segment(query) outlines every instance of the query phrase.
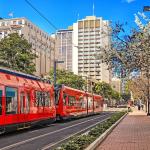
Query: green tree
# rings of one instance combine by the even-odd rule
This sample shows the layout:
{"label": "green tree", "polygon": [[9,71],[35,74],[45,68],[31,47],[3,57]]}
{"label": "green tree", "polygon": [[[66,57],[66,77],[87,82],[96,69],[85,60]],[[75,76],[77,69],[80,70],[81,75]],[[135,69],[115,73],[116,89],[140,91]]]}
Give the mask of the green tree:
{"label": "green tree", "polygon": [[112,99],[114,99],[118,101],[121,99],[120,93],[114,90],[113,90],[111,95]]}
{"label": "green tree", "polygon": [[131,99],[131,94],[129,93],[122,93],[121,96],[126,102]]}
{"label": "green tree", "polygon": [[100,82],[96,83],[93,89],[94,93],[95,93],[99,94],[108,99],[110,99],[112,94],[112,90],[113,91],[111,87],[108,83],[103,82]]}
{"label": "green tree", "polygon": [[120,98],[120,93],[112,89],[111,85],[107,83],[103,82],[99,82],[97,83],[96,83],[93,89],[94,92],[103,96],[108,99],[111,99],[120,100],[121,96]]}
{"label": "green tree", "polygon": [[[84,79],[81,78],[83,77],[74,74],[71,72],[64,70],[56,70],[57,78],[57,84],[63,84],[70,87],[82,90],[84,90],[84,88],[86,85],[86,83]],[[54,70],[52,70],[51,69],[50,74],[51,81],[53,81]]]}
{"label": "green tree", "polygon": [[109,68],[117,68],[121,67],[122,73],[121,71],[122,76],[121,77],[131,76],[131,73],[135,72],[139,72],[142,79],[144,78],[145,83],[143,82],[145,89],[146,89],[144,93],[147,97],[148,106],[150,107],[150,31],[150,19],[142,13],[138,13],[135,17],[135,21],[137,25],[137,29],[131,29],[131,32],[125,30],[124,25],[119,23],[114,24],[107,35],[108,37],[109,35],[111,39],[111,43],[109,46],[105,47],[100,47],[102,53],[100,55],[102,60],[108,64]]}
{"label": "green tree", "polygon": [[18,33],[14,33],[10,34],[6,37],[0,41],[0,62],[1,66],[5,67],[19,71],[26,73],[31,74],[36,71],[35,67],[35,63],[32,61],[36,58],[36,54],[33,53],[31,49],[32,48],[31,44],[29,44],[27,40],[22,37],[24,36],[19,36]]}

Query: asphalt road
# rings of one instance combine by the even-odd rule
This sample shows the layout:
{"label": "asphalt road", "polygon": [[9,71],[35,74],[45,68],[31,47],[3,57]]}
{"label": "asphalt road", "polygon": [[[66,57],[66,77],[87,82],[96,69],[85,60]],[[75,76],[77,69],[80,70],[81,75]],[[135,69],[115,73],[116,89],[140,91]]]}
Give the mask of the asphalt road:
{"label": "asphalt road", "polygon": [[90,117],[83,118],[76,120],[69,121],[58,123],[50,124],[50,125],[39,128],[36,128],[8,134],[2,135],[0,137],[0,150],[49,150],[53,149],[57,147],[62,143],[63,143],[66,138],[67,141],[67,139],[75,134],[87,131],[90,127],[91,128],[100,122],[104,121],[105,119],[110,117],[113,114],[110,112],[106,112],[108,113],[103,113],[99,115],[90,116]]}

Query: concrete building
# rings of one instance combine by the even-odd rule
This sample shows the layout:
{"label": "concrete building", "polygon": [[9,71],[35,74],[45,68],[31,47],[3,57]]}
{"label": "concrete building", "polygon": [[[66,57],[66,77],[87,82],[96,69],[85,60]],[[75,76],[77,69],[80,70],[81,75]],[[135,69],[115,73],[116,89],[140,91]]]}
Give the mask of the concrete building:
{"label": "concrete building", "polygon": [[16,32],[20,35],[23,35],[25,39],[27,39],[30,44],[31,42],[33,51],[34,52],[37,54],[38,58],[35,59],[36,69],[35,75],[39,75],[48,73],[53,65],[55,52],[54,51],[54,39],[51,38],[48,34],[43,31],[38,27],[31,22],[25,18],[14,18],[10,19],[0,19],[0,39],[4,38],[6,36],[10,33]]}
{"label": "concrete building", "polygon": [[[92,79],[96,79],[98,81],[104,81],[108,83],[110,83],[111,77],[110,73],[107,69],[107,68],[106,64],[102,63],[98,56],[101,52],[99,48],[101,45],[101,47],[105,47],[109,46],[110,42],[108,35],[107,37],[106,35],[108,32],[109,21],[104,20],[100,17],[97,18],[96,16],[87,16],[85,19],[79,20],[75,23],[73,25],[73,43],[77,46],[73,46],[73,50],[72,54],[73,58],[72,65],[73,71],[74,73],[79,75],[86,76]],[[105,31],[106,34],[104,36],[103,32]]]}
{"label": "concrete building", "polygon": [[72,51],[72,46],[73,46],[72,44],[73,40],[72,42],[73,30],[71,29],[65,29],[61,30],[58,30],[56,33],[56,48],[58,52],[58,59],[64,61],[64,63],[59,64],[59,66],[57,67],[65,69],[66,70],[72,71],[72,58],[73,60]]}
{"label": "concrete building", "polygon": [[111,83],[112,88],[116,91],[120,93],[121,93],[121,85],[122,87],[121,79],[117,78],[113,77],[115,78],[112,78]]}

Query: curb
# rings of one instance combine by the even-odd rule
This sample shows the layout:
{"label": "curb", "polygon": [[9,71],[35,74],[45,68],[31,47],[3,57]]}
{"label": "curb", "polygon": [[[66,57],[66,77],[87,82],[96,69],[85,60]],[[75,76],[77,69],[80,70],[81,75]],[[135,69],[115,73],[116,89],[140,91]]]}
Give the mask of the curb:
{"label": "curb", "polygon": [[86,148],[84,149],[87,150],[94,150],[101,144],[99,143],[103,143],[102,142],[112,131],[125,117],[128,113],[125,114],[114,124],[108,129],[99,137],[92,143]]}

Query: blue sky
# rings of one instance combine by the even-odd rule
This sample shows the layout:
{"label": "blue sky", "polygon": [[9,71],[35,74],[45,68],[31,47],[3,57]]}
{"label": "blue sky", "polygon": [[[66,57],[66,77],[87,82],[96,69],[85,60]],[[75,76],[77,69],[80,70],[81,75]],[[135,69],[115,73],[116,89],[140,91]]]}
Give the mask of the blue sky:
{"label": "blue sky", "polygon": [[[67,28],[67,26],[72,25],[78,18],[81,19],[85,18],[85,16],[88,16],[93,14],[92,7],[93,9],[93,4],[94,2],[95,10],[95,15],[99,17],[103,17],[106,20],[110,20],[113,22],[119,21],[122,22],[128,22],[129,28],[135,26],[134,19],[134,14],[138,12],[142,12],[143,6],[148,5],[150,5],[150,0],[29,0],[32,4],[46,16],[58,29]],[[34,23],[45,31],[49,33],[51,33],[55,32],[55,29],[54,29],[42,18],[23,0],[0,0],[0,17],[7,18],[11,18],[7,15],[11,12],[13,12],[15,18],[16,17],[25,17],[32,21]],[[146,14],[150,16],[150,12],[146,12],[148,13]]]}

